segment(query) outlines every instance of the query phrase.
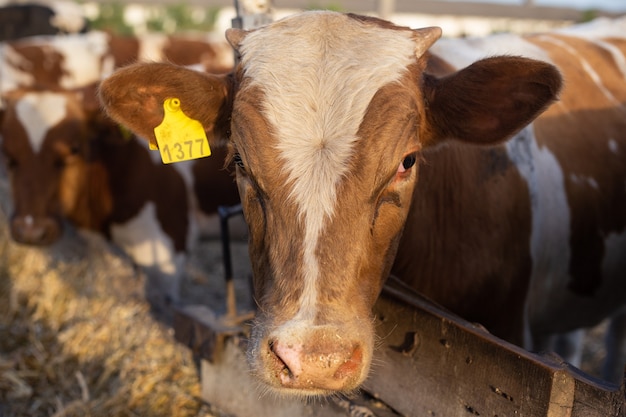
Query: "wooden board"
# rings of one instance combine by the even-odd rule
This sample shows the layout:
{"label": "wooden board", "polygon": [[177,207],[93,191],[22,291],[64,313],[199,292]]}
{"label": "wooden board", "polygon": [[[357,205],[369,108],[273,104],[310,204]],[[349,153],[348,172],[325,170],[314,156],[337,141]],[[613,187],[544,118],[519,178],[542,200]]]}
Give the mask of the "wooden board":
{"label": "wooden board", "polygon": [[[626,400],[624,386],[618,387],[595,380],[556,358],[538,356],[506,342],[440,308],[391,280],[374,308],[377,318],[377,335],[380,339],[371,374],[364,385],[364,391],[353,400],[319,401],[309,404],[296,400],[280,400],[271,395],[263,395],[256,382],[249,374],[245,357],[245,342],[248,329],[244,324],[236,335],[229,328],[229,334],[221,338],[210,336],[211,340],[223,341],[218,353],[204,354],[202,369],[203,399],[238,417],[322,416],[327,417],[358,415],[434,417],[509,416],[548,417],[626,417]],[[206,326],[197,326],[200,310],[192,314],[182,313],[177,322],[177,338],[189,346],[206,346],[201,340],[207,337]],[[185,337],[179,336],[179,328],[187,328]],[[196,325],[184,325],[189,319]]]}
{"label": "wooden board", "polygon": [[626,416],[624,389],[590,378],[574,367],[555,358],[538,356],[506,342],[426,301],[397,286],[388,289],[374,308],[378,317],[378,335],[383,338],[383,347],[377,352],[376,365],[365,385],[366,389],[392,407],[403,416],[478,416],[587,417]]}

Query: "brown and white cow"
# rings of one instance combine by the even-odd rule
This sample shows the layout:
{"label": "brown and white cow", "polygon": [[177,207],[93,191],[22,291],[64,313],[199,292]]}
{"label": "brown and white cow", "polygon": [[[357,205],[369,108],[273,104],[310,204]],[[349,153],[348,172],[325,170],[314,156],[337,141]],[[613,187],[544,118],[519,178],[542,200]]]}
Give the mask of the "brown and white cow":
{"label": "brown and white cow", "polygon": [[215,41],[212,35],[192,36],[172,36],[161,34],[147,34],[139,36],[116,36],[100,31],[90,31],[89,33],[53,36],[40,36],[0,43],[0,93],[33,86],[70,89],[81,88],[99,81],[112,72],[115,68],[139,61],[161,61],[190,66],[197,65],[203,70],[220,73],[229,71],[233,65],[233,57],[232,50],[225,41]]}
{"label": "brown and white cow", "polygon": [[0,131],[2,150],[10,176],[13,207],[10,223],[11,237],[18,242],[33,245],[50,245],[60,238],[65,223],[105,235],[127,253],[135,263],[147,271],[146,296],[158,310],[178,300],[180,282],[185,271],[186,255],[209,215],[215,217],[218,204],[234,204],[239,201],[237,190],[231,173],[223,169],[227,151],[224,146],[213,146],[211,157],[175,165],[163,165],[158,155],[148,150],[145,142],[126,132],[101,112],[93,87],[79,90],[20,89],[4,95],[6,107],[0,114]]}
{"label": "brown and white cow", "polygon": [[[390,271],[429,297],[508,340],[522,344],[527,320],[554,333],[596,321],[614,312],[625,301],[626,137],[623,29],[594,43],[562,34],[509,39],[509,50],[492,50],[489,43],[435,44],[442,32],[437,27],[413,30],[372,18],[321,11],[298,14],[253,31],[229,30],[226,37],[242,58],[235,72],[225,77],[200,74],[167,64],[139,64],[118,71],[101,84],[100,97],[109,115],[154,142],[153,128],[163,120],[162,104],[168,97],[178,97],[185,112],[202,123],[210,136],[229,137],[245,216],[250,228],[250,249],[258,313],[247,352],[254,374],[280,393],[315,395],[353,390],[366,378],[375,344],[371,309]],[[585,317],[551,318],[549,309],[569,311],[576,305],[585,307]],[[527,125],[557,98],[563,80],[554,65],[559,67],[568,83],[558,102],[532,125]],[[532,49],[541,60],[519,57]]]}

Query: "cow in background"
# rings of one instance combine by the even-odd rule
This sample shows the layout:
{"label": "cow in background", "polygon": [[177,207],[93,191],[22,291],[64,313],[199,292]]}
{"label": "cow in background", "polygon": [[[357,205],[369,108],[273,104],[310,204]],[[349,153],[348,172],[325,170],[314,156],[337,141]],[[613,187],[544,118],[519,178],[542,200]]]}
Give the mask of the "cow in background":
{"label": "cow in background", "polygon": [[140,61],[166,61],[214,73],[222,73],[230,71],[234,63],[232,48],[224,41],[216,41],[213,35],[209,34],[194,36],[177,36],[158,34],[149,34],[138,36],[117,36],[99,31],[91,31],[84,34],[75,34],[59,36],[38,36],[0,44],[0,93],[33,86],[69,89],[80,88],[97,82],[108,75],[116,68]]}
{"label": "cow in background", "polygon": [[[103,233],[124,250],[155,279],[147,288],[149,300],[158,308],[178,299],[178,284],[183,273],[186,255],[198,237],[215,237],[220,231],[216,213],[218,205],[239,203],[238,194],[231,175],[224,165],[226,151],[224,142],[212,144],[212,157],[163,167],[157,152],[149,152],[144,145],[102,114],[94,94],[97,83],[118,67],[132,62],[166,60],[200,69],[222,73],[232,68],[233,52],[225,41],[215,42],[210,34],[199,36],[172,36],[153,34],[136,37],[120,37],[97,31],[87,33],[58,36],[40,36],[0,44],[0,113],[3,117],[0,136],[10,172],[14,211],[11,222],[11,234],[14,239],[25,244],[50,245],[60,236],[64,223]],[[245,224],[237,224],[232,232],[236,237],[246,234]],[[140,164],[132,162],[134,157],[142,159]],[[136,193],[133,187],[141,187],[142,193]]]}
{"label": "cow in background", "polygon": [[[13,205],[10,226],[11,237],[18,242],[31,245],[51,245],[60,237],[65,223],[103,234],[128,254],[136,264],[147,272],[146,297],[159,312],[178,300],[180,283],[185,271],[186,256],[207,218],[216,217],[217,204],[236,204],[239,200],[232,175],[224,167],[226,148],[213,144],[211,157],[176,165],[164,165],[155,153],[148,150],[145,144],[102,114],[95,96],[96,85],[77,90],[47,89],[18,89],[4,95],[5,107],[0,114],[1,147],[9,174]],[[198,188],[210,190],[213,194],[193,193]]]}
{"label": "cow in background", "polygon": [[534,350],[557,350],[570,363],[579,366],[582,359],[582,327],[593,327],[605,317],[614,316],[607,335],[609,353],[603,376],[613,382],[621,382],[626,361],[624,309],[619,307],[626,301],[626,248],[625,226],[626,198],[623,184],[626,170],[626,18],[612,20],[602,19],[548,33],[522,37],[507,34],[475,39],[442,39],[430,49],[436,57],[450,65],[449,71],[466,66],[490,53],[502,54],[514,52],[555,64],[564,74],[566,85],[561,99],[529,128],[507,143],[505,149],[525,180],[531,196],[532,239],[530,244],[532,276],[527,307],[529,330],[525,347]]}
{"label": "cow in background", "polygon": [[[230,138],[245,217],[250,229],[250,250],[258,312],[247,353],[254,373],[270,387],[284,394],[317,395],[354,390],[367,376],[374,344],[371,309],[388,274],[392,272],[413,288],[472,321],[480,322],[496,335],[521,345],[529,327],[550,322],[553,333],[600,321],[626,303],[625,257],[626,190],[625,137],[624,21],[615,21],[597,41],[561,34],[506,39],[507,55],[493,55],[498,36],[490,43],[470,42],[462,49],[431,48],[442,34],[439,28],[411,30],[378,19],[328,12],[310,12],[292,16],[254,31],[228,30],[227,37],[242,59],[231,77],[201,74],[168,64],[141,64],[121,69],[101,84],[101,99],[110,115],[146,139],[154,141],[153,129],[162,117],[162,103],[169,96],[179,97],[185,112],[202,123],[210,134]],[[534,123],[530,124],[558,95],[563,81],[555,64],[569,81],[558,102]],[[573,313],[564,320],[540,306]],[[478,56],[469,66],[458,65],[452,60]]]}

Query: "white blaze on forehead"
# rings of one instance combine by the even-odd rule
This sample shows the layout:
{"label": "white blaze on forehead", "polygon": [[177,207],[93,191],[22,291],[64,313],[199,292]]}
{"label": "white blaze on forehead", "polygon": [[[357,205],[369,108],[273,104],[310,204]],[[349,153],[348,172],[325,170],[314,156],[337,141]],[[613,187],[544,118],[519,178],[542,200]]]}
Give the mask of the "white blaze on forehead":
{"label": "white blaze on forehead", "polygon": [[34,153],[38,153],[40,151],[48,131],[66,117],[67,113],[67,109],[66,105],[67,99],[64,95],[51,92],[45,92],[43,93],[27,93],[16,103],[16,113],[19,120],[25,129]]}
{"label": "white blaze on forehead", "polygon": [[337,185],[346,172],[348,161],[358,140],[357,132],[372,97],[383,86],[398,79],[415,59],[415,42],[410,31],[391,30],[364,24],[345,15],[325,12],[315,12],[284,19],[266,29],[249,33],[241,45],[242,59],[246,74],[266,95],[261,109],[277,136],[277,152],[288,175],[291,194],[305,223],[304,258],[305,283],[303,309],[314,304],[316,297],[315,281],[319,271],[315,253],[318,237],[326,219],[333,216]]}

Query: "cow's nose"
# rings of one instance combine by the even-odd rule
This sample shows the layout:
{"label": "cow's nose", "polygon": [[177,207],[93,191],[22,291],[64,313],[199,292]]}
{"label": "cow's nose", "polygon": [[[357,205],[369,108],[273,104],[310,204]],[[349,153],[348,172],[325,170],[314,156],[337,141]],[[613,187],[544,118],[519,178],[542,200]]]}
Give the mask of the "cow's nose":
{"label": "cow's nose", "polygon": [[20,243],[35,245],[45,245],[50,244],[57,240],[60,235],[60,225],[54,219],[48,218],[38,218],[29,215],[25,216],[17,216],[12,219],[11,224],[11,234],[14,240]]}
{"label": "cow's nose", "polygon": [[326,391],[343,391],[353,389],[360,379],[363,365],[363,351],[358,343],[347,343],[339,339],[330,341],[318,336],[319,337],[311,337],[303,343],[291,343],[287,340],[270,340],[269,353],[273,356],[270,362],[272,373],[282,387],[301,390]]}

